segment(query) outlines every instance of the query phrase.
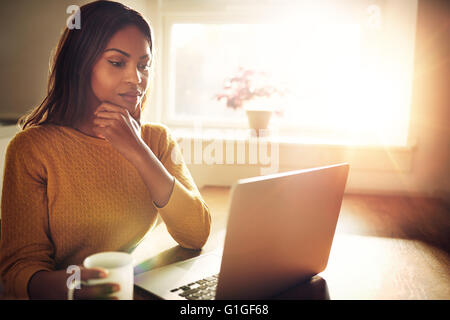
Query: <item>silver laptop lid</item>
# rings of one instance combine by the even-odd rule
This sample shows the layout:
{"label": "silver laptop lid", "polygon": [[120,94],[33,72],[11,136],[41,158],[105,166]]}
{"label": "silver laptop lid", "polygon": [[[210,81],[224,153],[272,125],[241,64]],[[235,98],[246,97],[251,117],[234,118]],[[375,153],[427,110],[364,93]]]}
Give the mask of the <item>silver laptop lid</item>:
{"label": "silver laptop lid", "polygon": [[288,172],[240,180],[232,188],[226,236],[216,295],[216,299],[256,299],[269,297],[324,270],[327,264],[349,170],[349,165],[345,163],[329,166]]}

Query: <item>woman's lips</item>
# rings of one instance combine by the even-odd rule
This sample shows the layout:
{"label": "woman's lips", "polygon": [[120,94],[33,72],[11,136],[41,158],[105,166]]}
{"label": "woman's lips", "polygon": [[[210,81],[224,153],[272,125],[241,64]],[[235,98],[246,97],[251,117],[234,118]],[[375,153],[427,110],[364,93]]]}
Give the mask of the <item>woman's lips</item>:
{"label": "woman's lips", "polygon": [[139,96],[133,95],[120,95],[126,102],[130,103],[137,104],[139,100]]}

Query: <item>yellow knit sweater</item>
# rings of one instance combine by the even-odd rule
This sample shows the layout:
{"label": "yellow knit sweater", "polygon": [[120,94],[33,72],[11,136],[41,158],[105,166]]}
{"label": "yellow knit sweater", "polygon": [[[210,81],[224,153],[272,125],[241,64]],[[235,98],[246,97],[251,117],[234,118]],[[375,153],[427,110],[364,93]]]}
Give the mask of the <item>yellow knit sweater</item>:
{"label": "yellow knit sweater", "polygon": [[163,124],[146,124],[141,127],[141,137],[165,167],[175,178],[174,188],[167,204],[162,208],[156,207],[144,182],[135,167],[118,152],[108,141],[88,136],[70,127],[46,124],[21,131],[10,142],[6,152],[1,206],[2,216],[0,251],[0,273],[7,296],[22,299],[29,299],[27,287],[31,276],[38,271],[64,269],[71,265],[81,265],[86,256],[101,251],[132,251],[156,222],[158,212],[172,237],[182,246],[188,248],[201,248],[207,240],[210,230],[210,213],[197,188],[184,162],[172,162],[172,150],[179,158],[180,154],[179,147]]}

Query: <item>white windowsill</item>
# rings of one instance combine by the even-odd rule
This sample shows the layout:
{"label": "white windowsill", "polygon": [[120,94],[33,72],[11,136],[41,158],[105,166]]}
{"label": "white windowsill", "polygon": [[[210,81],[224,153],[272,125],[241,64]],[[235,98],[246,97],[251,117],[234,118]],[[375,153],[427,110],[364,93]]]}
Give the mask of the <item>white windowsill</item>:
{"label": "white windowsill", "polygon": [[342,142],[342,139],[337,139],[333,140],[329,138],[307,137],[301,137],[292,135],[270,134],[260,137],[252,136],[250,129],[233,129],[229,130],[215,129],[210,129],[198,130],[191,128],[176,127],[171,129],[173,136],[177,139],[198,139],[204,141],[218,140],[235,141],[237,142],[251,140],[263,140],[269,143],[277,143],[281,145],[296,147],[300,146],[307,147],[334,148],[368,150],[383,150],[407,152],[412,151],[416,148],[417,144],[416,142],[411,142],[406,145],[391,145],[369,144],[349,144]]}
{"label": "white windowsill", "polygon": [[[231,135],[224,135],[222,130],[210,130],[196,131],[191,128],[173,128],[172,133],[178,142],[182,146],[183,155],[187,164],[191,166],[203,166],[210,168],[219,167],[223,169],[232,165],[238,167],[264,167],[260,162],[254,163],[249,163],[250,143],[257,145],[255,152],[259,152],[262,145],[269,159],[272,155],[272,149],[276,147],[278,162],[277,166],[278,172],[332,164],[346,162],[350,164],[353,171],[358,171],[388,173],[406,173],[411,172],[414,155],[417,147],[415,142],[405,146],[357,145],[347,145],[323,139],[309,139],[285,136],[271,136],[259,138],[251,137],[249,129],[246,133]],[[226,163],[227,144],[236,153],[239,144],[244,145],[246,163]],[[205,152],[210,154],[215,144],[223,153],[222,159],[213,163],[195,160],[193,154],[197,151],[205,157]],[[187,153],[183,150],[188,144],[191,150]],[[234,160],[237,155],[233,155]]]}

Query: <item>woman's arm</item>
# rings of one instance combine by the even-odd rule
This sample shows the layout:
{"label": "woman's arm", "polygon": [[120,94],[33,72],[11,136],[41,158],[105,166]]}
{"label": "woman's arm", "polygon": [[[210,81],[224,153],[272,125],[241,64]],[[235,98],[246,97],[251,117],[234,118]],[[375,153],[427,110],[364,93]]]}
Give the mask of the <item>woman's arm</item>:
{"label": "woman's arm", "polygon": [[[64,269],[55,271],[54,248],[49,228],[47,197],[47,178],[36,140],[28,137],[25,132],[20,132],[10,141],[6,153],[1,205],[2,213],[0,252],[0,274],[5,286],[5,294],[7,298],[24,299],[66,299],[68,291],[67,280],[70,275]],[[74,297],[78,299],[114,299],[113,293],[119,289],[113,289],[114,283],[99,284],[75,290]],[[81,280],[100,278],[102,270],[95,268],[84,268],[80,266],[80,274]]]}
{"label": "woman's arm", "polygon": [[153,201],[158,208],[162,208],[168,203],[174,187],[175,179],[168,171],[147,145],[143,145],[141,151],[132,158],[131,163],[135,166],[151,194]]}
{"label": "woman's arm", "polygon": [[45,170],[33,145],[33,141],[29,140],[24,131],[20,132],[10,142],[6,152],[1,205],[2,213],[2,226],[0,249],[0,272],[5,288],[6,294],[16,298],[25,299],[29,297],[27,289],[29,280],[37,271],[44,270],[49,271],[54,270],[55,264],[53,258],[54,250],[49,231]]}
{"label": "woman's arm", "polygon": [[137,153],[133,163],[149,189],[155,204],[172,237],[183,247],[194,249],[200,249],[208,239],[211,221],[209,208],[203,200],[187,167],[177,144],[170,134],[168,128],[162,125],[153,125],[151,132],[148,143],[158,155],[158,158],[148,145],[144,146],[142,152]]}
{"label": "woman's arm", "polygon": [[[68,298],[68,288],[67,283],[68,275],[65,270],[59,270],[57,271],[39,271],[32,276],[29,282],[28,289],[30,299],[59,300],[64,300]],[[100,299],[104,300],[108,299],[115,300],[118,298],[113,294],[119,290],[121,285],[109,282],[90,286],[82,285],[74,290],[73,297],[74,300],[87,300]],[[104,270],[97,268],[85,268],[81,266],[78,266],[80,270],[80,281],[87,281],[91,279],[96,279],[105,278],[107,275]]]}
{"label": "woman's arm", "polygon": [[93,121],[93,132],[99,137],[108,140],[125,158],[131,162],[138,171],[146,185],[159,212],[169,232],[180,245],[187,248],[200,249],[205,243],[210,233],[210,214],[209,209],[200,194],[185,164],[181,153],[177,144],[170,134],[168,128],[162,125],[154,125],[146,128],[152,130],[143,130],[138,121],[139,115],[135,118],[125,108],[104,102],[99,107],[95,113],[96,117]]}

